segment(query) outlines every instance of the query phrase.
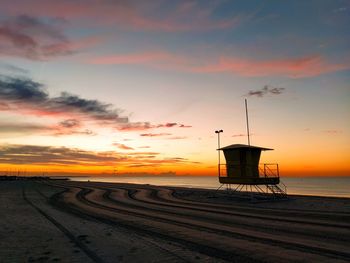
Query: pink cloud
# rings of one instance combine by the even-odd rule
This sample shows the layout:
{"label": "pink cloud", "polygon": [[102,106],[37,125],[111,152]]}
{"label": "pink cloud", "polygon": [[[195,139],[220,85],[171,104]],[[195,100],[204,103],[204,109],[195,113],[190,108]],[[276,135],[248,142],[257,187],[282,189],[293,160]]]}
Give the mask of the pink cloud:
{"label": "pink cloud", "polygon": [[346,69],[350,69],[350,64],[335,64],[327,61],[320,56],[309,56],[305,57],[299,58],[282,59],[260,60],[247,59],[224,57],[220,58],[217,63],[213,63],[203,66],[199,66],[192,69],[194,72],[203,73],[218,73],[222,72],[233,73],[244,76],[260,76],[277,75],[286,76],[294,78],[312,77],[327,73]]}
{"label": "pink cloud", "polygon": [[98,57],[90,59],[88,63],[99,64],[130,64],[141,65],[161,69],[170,69],[188,72],[201,73],[229,73],[249,77],[256,77],[276,75],[280,76],[284,76],[292,78],[299,78],[312,77],[336,71],[350,69],[350,63],[333,63],[328,61],[320,55],[308,56],[297,58],[275,59],[257,60],[249,58],[240,58],[223,56],[217,59],[210,57],[206,63],[196,57],[189,55],[190,56],[179,55],[164,51],[158,51],[156,52],[149,52]]}
{"label": "pink cloud", "polygon": [[117,130],[122,131],[141,131],[148,130],[154,128],[154,126],[148,122],[132,122],[123,124],[117,126]]}

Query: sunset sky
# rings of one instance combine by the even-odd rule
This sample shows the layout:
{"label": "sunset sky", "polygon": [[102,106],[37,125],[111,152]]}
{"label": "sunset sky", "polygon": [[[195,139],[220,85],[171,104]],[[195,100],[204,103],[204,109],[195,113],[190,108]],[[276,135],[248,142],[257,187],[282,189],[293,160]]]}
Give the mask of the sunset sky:
{"label": "sunset sky", "polygon": [[279,162],[282,176],[350,176],[350,1],[220,1],[165,1],[63,0],[59,1],[39,0],[0,1],[0,171],[56,174],[132,174],[217,175],[217,144],[216,129],[223,129],[221,144],[247,143],[245,118],[244,99],[248,99],[252,145],[276,149],[263,153],[262,162]]}

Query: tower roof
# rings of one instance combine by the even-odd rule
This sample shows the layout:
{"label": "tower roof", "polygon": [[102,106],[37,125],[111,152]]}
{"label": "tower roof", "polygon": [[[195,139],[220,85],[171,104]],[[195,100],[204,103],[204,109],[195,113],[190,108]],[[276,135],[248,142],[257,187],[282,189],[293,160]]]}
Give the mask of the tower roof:
{"label": "tower roof", "polygon": [[261,147],[248,145],[242,144],[231,144],[233,145],[226,146],[219,149],[218,150],[236,149],[241,149],[248,148],[255,149],[259,149],[263,151],[268,150],[273,150],[273,149]]}

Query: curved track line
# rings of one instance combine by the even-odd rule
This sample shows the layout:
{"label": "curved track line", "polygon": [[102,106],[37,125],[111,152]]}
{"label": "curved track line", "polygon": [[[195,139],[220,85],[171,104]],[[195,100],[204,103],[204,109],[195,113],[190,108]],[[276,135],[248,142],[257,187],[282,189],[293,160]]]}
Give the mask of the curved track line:
{"label": "curved track line", "polygon": [[304,251],[310,252],[319,255],[328,256],[337,257],[335,258],[342,257],[348,259],[350,258],[350,254],[345,252],[324,248],[325,247],[310,246],[298,243],[285,241],[281,240],[277,240],[272,238],[264,237],[254,235],[235,232],[231,232],[228,228],[225,231],[215,227],[213,224],[208,224],[206,226],[195,224],[188,222],[184,222],[178,219],[177,220],[168,218],[151,216],[144,213],[138,212],[131,212],[129,208],[129,210],[118,207],[119,208],[115,208],[99,203],[97,203],[86,198],[87,195],[92,192],[81,190],[77,195],[79,200],[93,206],[105,209],[105,210],[114,211],[132,216],[141,217],[153,221],[159,221],[169,223],[180,226],[206,232],[219,234],[222,236],[226,236],[232,238],[237,238],[243,239],[254,242],[259,241],[264,244],[269,243],[270,245],[282,247],[289,249],[295,250]]}
{"label": "curved track line", "polygon": [[[81,191],[77,194],[77,198],[79,201],[91,206],[97,207],[101,209],[117,212],[118,213],[127,214],[131,216],[141,217],[146,219],[144,214],[135,212],[126,211],[122,209],[118,208],[112,208],[103,204],[95,203],[85,197],[95,189],[85,190],[87,189]],[[350,254],[332,250],[322,248],[306,246],[307,245],[300,244],[301,245],[299,248],[310,252],[310,249],[313,250],[313,253],[320,255],[319,253],[324,256],[334,256],[337,258],[341,257],[342,259],[346,258],[347,260],[350,258]],[[214,229],[210,229],[200,226],[196,225],[192,225],[189,227],[196,227],[198,231],[203,231],[210,232]],[[159,217],[149,216],[148,214],[148,220],[159,220]],[[278,242],[276,245],[281,246],[281,242],[273,239],[269,239],[270,242]],[[165,222],[179,225],[179,222],[172,222],[168,218]],[[295,247],[295,243],[287,243],[289,250],[291,245]],[[268,240],[260,239],[260,241],[264,242],[268,242]],[[257,237],[253,235],[253,237],[256,242]],[[187,227],[190,225],[186,224],[186,225],[182,227]],[[130,192],[130,189],[126,189],[126,191]],[[217,228],[213,230],[217,233]],[[237,237],[237,233],[235,233],[235,237]],[[193,206],[188,208],[193,209]],[[78,188],[82,188],[81,186]],[[224,235],[226,234],[220,233]],[[249,237],[252,238],[252,236]],[[136,189],[131,189],[134,190]]]}
{"label": "curved track line", "polygon": [[83,243],[78,239],[66,228],[56,220],[28,199],[25,193],[25,190],[26,189],[22,188],[22,196],[25,201],[44,217],[49,221],[58,229],[70,240],[86,254],[93,262],[102,263],[104,262],[98,255],[91,250]]}

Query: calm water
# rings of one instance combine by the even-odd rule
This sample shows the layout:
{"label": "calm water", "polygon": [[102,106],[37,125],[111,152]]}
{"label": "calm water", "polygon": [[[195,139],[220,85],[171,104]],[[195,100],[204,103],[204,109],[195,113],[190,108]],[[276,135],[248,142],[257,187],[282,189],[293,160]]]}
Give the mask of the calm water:
{"label": "calm water", "polygon": [[[346,197],[350,197],[350,177],[339,177],[331,178],[318,177],[314,178],[281,178],[282,182],[287,186],[287,192],[291,194],[325,196]],[[114,182],[129,183],[146,184],[170,186],[190,187],[195,188],[217,189],[220,185],[218,181],[217,177],[203,177],[167,176],[148,176],[146,177],[128,176],[100,177],[94,176],[96,177],[70,177],[70,179],[78,181],[87,181]]]}

